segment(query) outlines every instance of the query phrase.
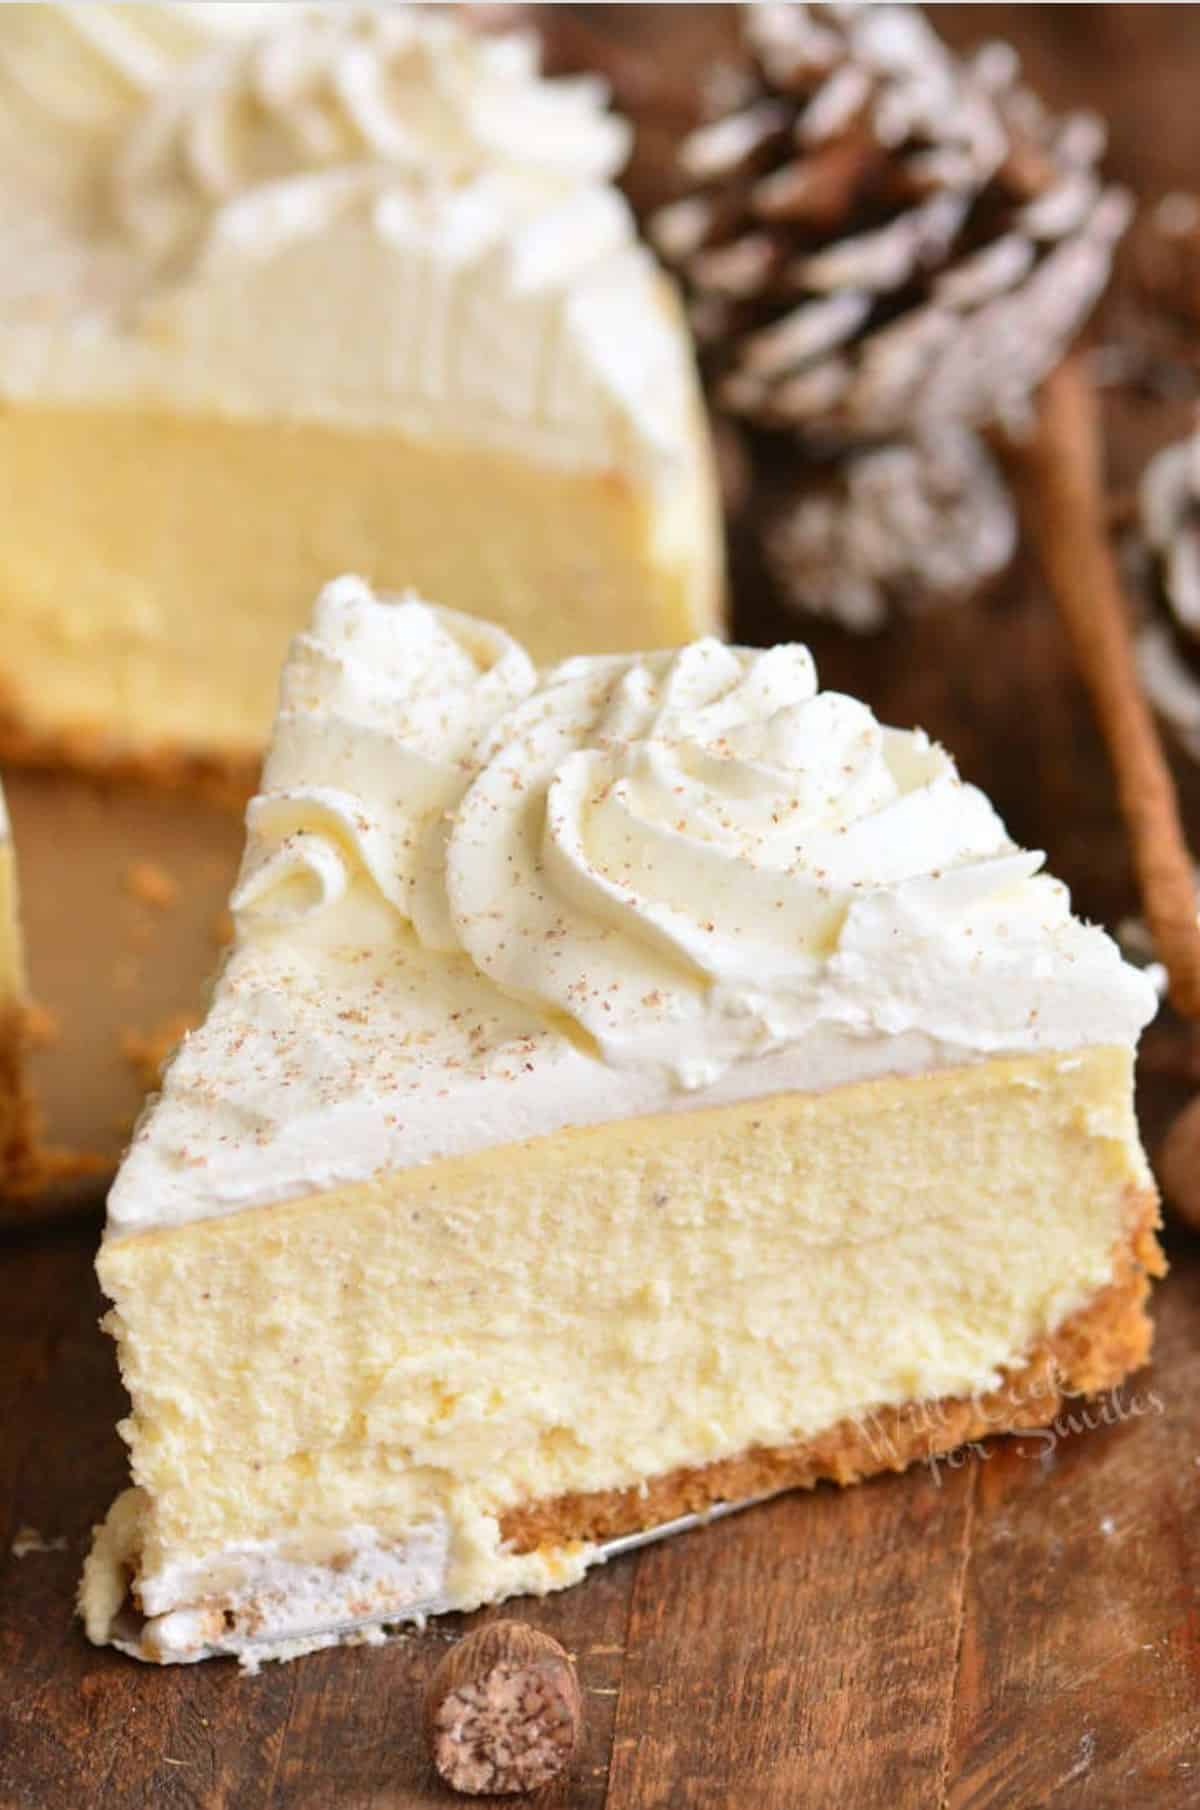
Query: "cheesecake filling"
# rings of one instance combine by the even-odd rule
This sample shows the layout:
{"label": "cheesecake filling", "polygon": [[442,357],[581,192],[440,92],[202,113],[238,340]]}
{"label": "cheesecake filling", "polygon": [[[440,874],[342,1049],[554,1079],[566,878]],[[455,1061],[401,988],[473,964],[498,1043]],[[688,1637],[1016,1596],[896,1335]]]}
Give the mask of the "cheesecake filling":
{"label": "cheesecake filling", "polygon": [[[483,444],[468,415],[436,440],[388,425],[366,426],[182,416],[165,409],[50,407],[44,402],[0,410],[0,487],[7,520],[20,524],[0,551],[0,733],[12,717],[32,736],[50,736],[65,723],[100,747],[219,749],[244,760],[250,788],[275,714],[280,666],[319,586],[350,562],[507,623],[542,659],[562,653],[568,634],[585,644],[632,652],[648,632],[665,646],[687,640],[716,623],[718,557],[698,525],[710,521],[703,441],[661,507],[640,489]],[[454,534],[431,533],[431,523],[453,520]],[[645,608],[634,621],[626,600],[636,594]]]}
{"label": "cheesecake filling", "polygon": [[[122,1501],[90,1564],[84,1602],[96,1638],[114,1630],[145,1658],[200,1657],[211,1649],[263,1656],[278,1642],[341,1635],[363,1622],[397,1622],[572,1582],[598,1553],[569,1523],[525,1553],[504,1539],[507,1516],[537,1504],[641,1486],[663,1474],[813,1439],[893,1405],[981,1398],[1109,1286],[1152,1192],[1130,1105],[1131,1055],[1113,1048],[1009,1059],[940,1073],[564,1132],[509,1149],[500,1165],[487,1150],[247,1215],[128,1235],[106,1244],[100,1268],[134,1412],[126,1427],[138,1490]],[[127,1590],[148,1624],[121,1635],[115,1617]],[[366,1601],[363,1569],[375,1566],[379,1597]]]}

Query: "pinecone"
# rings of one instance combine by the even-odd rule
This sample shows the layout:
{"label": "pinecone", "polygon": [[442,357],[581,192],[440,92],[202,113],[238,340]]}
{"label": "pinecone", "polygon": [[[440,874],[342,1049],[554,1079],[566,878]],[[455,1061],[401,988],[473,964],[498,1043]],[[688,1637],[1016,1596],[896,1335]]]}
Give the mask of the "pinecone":
{"label": "pinecone", "polygon": [[986,578],[1009,563],[1015,547],[1016,525],[1006,485],[977,435],[963,428],[945,427],[914,438],[866,448],[854,457],[836,461],[826,476],[803,481],[784,507],[768,516],[764,537],[766,556],[782,595],[798,609],[832,617],[854,632],[868,632],[884,627],[891,604],[915,610],[930,602],[969,597]]}
{"label": "pinecone", "polygon": [[1194,356],[1200,349],[1200,216],[1200,196],[1175,191],[1163,197],[1148,215],[1135,247],[1137,285],[1143,300],[1166,316],[1188,335]]}
{"label": "pinecone", "polygon": [[1175,191],[1141,213],[1129,247],[1133,282],[1122,286],[1108,311],[1106,342],[1102,350],[1099,378],[1111,386],[1122,386],[1155,400],[1192,400],[1200,393],[1200,196]]}
{"label": "pinecone", "polygon": [[1145,470],[1139,497],[1140,534],[1134,552],[1135,564],[1152,613],[1139,635],[1138,654],[1143,680],[1153,703],[1177,731],[1189,752],[1200,759],[1200,420],[1192,437],[1161,450]]}
{"label": "pinecone", "polygon": [[[769,5],[745,9],[753,72],[739,105],[684,140],[679,169],[691,192],[654,215],[650,233],[684,281],[713,403],[763,437],[759,458],[790,445],[805,461],[845,462],[921,435],[1023,423],[1041,379],[1058,363],[1106,281],[1114,246],[1130,215],[1125,195],[1102,186],[1094,170],[1105,140],[1101,124],[1085,114],[1054,121],[1019,83],[1014,52],[990,45],[968,60],[950,53],[913,5]],[[956,577],[1006,556],[1012,536],[990,534],[988,549],[965,540],[947,569]],[[998,480],[981,447],[964,459],[962,437],[955,441],[961,472],[973,469],[996,501]],[[900,589],[940,582],[936,570],[913,574],[907,549],[896,576]],[[960,533],[972,534],[980,512],[959,512]],[[928,447],[909,452],[914,471],[928,464]],[[798,564],[791,589],[804,593],[805,572]],[[844,479],[863,508],[863,490]]]}

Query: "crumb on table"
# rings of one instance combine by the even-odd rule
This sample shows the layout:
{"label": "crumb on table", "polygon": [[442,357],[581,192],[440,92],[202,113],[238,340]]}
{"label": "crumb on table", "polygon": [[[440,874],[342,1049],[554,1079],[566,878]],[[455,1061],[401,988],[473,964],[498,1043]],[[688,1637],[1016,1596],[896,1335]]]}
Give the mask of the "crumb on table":
{"label": "crumb on table", "polygon": [[176,902],[179,890],[177,882],[160,864],[147,860],[133,862],[127,870],[125,877],[126,890],[141,902],[159,910],[168,909]]}

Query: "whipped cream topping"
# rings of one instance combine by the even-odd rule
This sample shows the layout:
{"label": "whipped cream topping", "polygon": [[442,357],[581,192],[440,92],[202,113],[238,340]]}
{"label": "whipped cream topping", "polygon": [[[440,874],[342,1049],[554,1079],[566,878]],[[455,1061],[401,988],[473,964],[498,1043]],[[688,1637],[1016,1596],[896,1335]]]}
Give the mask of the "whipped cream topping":
{"label": "whipped cream topping", "polygon": [[358,579],[329,586],[285,673],[278,737],[248,819],[248,854],[234,899],[238,938],[207,1025],[185,1042],[109,1202],[114,1224],[224,1212],[301,1189],[578,1124],[968,1060],[981,1055],[1133,1042],[1156,1008],[1155,992],[1104,933],[1072,918],[1065,887],[1039,872],[1043,856],[1015,847],[990,803],[921,732],[885,729],[859,701],[820,690],[806,649],[745,650],[706,640],[667,654],[572,659],[539,673],[504,633],[414,600],[378,601]]}
{"label": "whipped cream topping", "polygon": [[228,0],[166,5],[117,5],[90,0],[85,4],[0,6],[0,315],[47,317],[67,295],[78,309],[111,287],[120,288],[125,261],[115,247],[103,244],[104,175],[132,118],[177,72],[224,37],[261,28],[277,9],[271,5]]}
{"label": "whipped cream topping", "polygon": [[492,170],[511,168],[552,195],[572,182],[608,182],[628,155],[630,133],[624,121],[604,111],[604,85],[588,77],[551,83],[540,80],[536,40],[530,37],[479,38],[445,17],[424,17],[403,7],[380,12],[343,6],[305,12],[290,29],[201,60],[154,100],[130,133],[112,171],[116,213],[131,234],[157,249],[197,238],[224,206],[257,189],[320,170],[387,167],[391,181],[404,178],[420,190],[463,188]]}
{"label": "whipped cream topping", "polygon": [[223,37],[263,28],[276,12],[275,6],[236,0],[214,0],[166,5],[121,5],[89,0],[85,4],[23,5],[6,8],[0,38],[0,87],[8,116],[20,115],[32,135],[41,121],[47,130],[102,132],[119,123],[130,107],[153,95],[181,64],[200,55]]}
{"label": "whipped cream topping", "polygon": [[420,433],[490,440],[568,465],[668,478],[691,453],[699,415],[691,353],[663,281],[611,179],[628,152],[629,127],[604,109],[604,86],[590,79],[542,80],[532,39],[482,36],[426,8],[337,6],[249,8],[255,31],[217,36],[199,56],[187,29],[142,40],[126,16],[159,9],[101,7],[124,45],[133,36],[144,57],[93,57],[81,86],[98,129],[80,132],[56,102],[57,23],[28,26],[19,44],[0,8],[0,146],[14,139],[21,153],[0,163],[0,395],[15,400],[114,403],[398,426]]}

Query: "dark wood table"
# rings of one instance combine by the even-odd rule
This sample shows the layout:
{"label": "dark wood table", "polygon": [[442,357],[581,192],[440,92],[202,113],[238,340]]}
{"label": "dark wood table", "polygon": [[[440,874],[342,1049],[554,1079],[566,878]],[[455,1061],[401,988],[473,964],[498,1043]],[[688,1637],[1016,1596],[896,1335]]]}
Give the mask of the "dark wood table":
{"label": "dark wood table", "polygon": [[[1102,1407],[1049,1435],[994,1442],[959,1464],[779,1501],[609,1565],[572,1592],[518,1609],[575,1653],[586,1698],[587,1734],[572,1778],[540,1802],[612,1810],[1175,1810],[1200,1803],[1200,1246],[1172,1233],[1172,1274],[1158,1290],[1155,1364]],[[325,1653],[247,1679],[228,1662],[159,1671],[87,1646],[72,1615],[74,1587],[90,1528],[123,1480],[124,1458],[112,1425],[124,1408],[91,1271],[96,1219],[10,1235],[0,1248],[0,1810],[409,1810],[452,1801],[429,1774],[418,1732],[422,1684],[461,1623],[449,1620],[384,1647]],[[976,604],[857,645],[825,630],[811,635],[826,684],[862,691],[888,720],[921,723],[955,749],[967,774],[990,790],[1019,840],[1045,848],[1086,914],[1113,925],[1135,904],[1106,762],[1035,573],[1026,560]],[[1200,176],[1200,21],[1196,7],[940,8],[955,39],[1011,31],[1047,96],[1111,114],[1115,170],[1150,195]],[[1111,398],[1113,481],[1121,487],[1172,424],[1156,405]],[[744,632],[762,639],[789,631],[742,560],[737,609]],[[1182,1082],[1146,1071],[1141,1106],[1149,1146],[1185,1093]],[[689,32],[685,8],[666,20],[630,19],[628,30]],[[1200,776],[1181,771],[1192,829],[1200,842]],[[36,1529],[43,1545],[17,1558],[9,1549],[21,1528]]]}

